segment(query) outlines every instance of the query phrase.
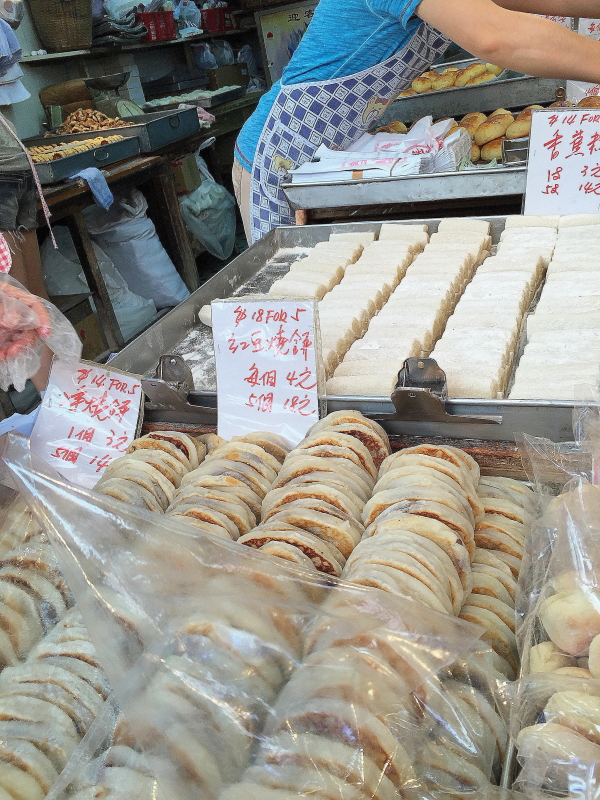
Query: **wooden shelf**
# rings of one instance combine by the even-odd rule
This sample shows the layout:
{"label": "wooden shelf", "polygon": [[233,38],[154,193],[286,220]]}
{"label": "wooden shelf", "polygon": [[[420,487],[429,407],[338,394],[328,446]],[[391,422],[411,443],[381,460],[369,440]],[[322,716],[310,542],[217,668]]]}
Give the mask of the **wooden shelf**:
{"label": "wooden shelf", "polygon": [[159,42],[151,42],[135,44],[94,47],[86,49],[32,56],[28,55],[22,57],[19,63],[31,66],[49,64],[76,57],[104,57],[125,52],[133,52],[154,49],[158,47],[166,47],[198,42],[203,40],[243,34],[256,29],[255,24],[241,29],[219,33],[204,33],[197,35],[178,39]]}

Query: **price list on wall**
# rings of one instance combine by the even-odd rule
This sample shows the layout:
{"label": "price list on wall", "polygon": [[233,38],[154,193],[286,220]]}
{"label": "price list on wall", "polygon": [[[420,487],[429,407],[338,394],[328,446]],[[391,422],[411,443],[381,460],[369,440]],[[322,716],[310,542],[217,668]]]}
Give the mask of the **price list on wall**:
{"label": "price list on wall", "polygon": [[530,143],[524,210],[524,214],[557,214],[598,213],[600,209],[600,109],[581,108],[560,110],[541,111],[533,114]]}
{"label": "price list on wall", "polygon": [[255,430],[273,431],[285,437],[293,445],[297,444],[319,417],[319,400],[322,383],[318,363],[315,340],[317,328],[315,301],[272,300],[262,297],[258,298],[239,298],[213,301],[211,305],[216,364],[218,400],[218,432],[226,439]]}

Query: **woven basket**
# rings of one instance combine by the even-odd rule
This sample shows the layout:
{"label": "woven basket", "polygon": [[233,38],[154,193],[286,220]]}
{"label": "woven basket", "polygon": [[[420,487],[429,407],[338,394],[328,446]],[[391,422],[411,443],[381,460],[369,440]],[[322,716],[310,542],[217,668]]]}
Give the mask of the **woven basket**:
{"label": "woven basket", "polygon": [[29,4],[37,32],[44,48],[51,52],[61,52],[80,49],[88,49],[92,42],[92,13],[91,0],[29,0]]}

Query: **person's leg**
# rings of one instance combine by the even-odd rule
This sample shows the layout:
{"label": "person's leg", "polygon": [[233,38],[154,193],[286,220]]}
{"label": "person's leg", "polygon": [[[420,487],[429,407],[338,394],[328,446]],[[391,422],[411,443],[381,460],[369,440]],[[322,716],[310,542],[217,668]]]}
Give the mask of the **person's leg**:
{"label": "person's leg", "polygon": [[240,210],[245,234],[248,244],[252,244],[250,213],[250,198],[251,174],[245,170],[238,160],[234,159],[232,173],[232,177],[235,196]]}

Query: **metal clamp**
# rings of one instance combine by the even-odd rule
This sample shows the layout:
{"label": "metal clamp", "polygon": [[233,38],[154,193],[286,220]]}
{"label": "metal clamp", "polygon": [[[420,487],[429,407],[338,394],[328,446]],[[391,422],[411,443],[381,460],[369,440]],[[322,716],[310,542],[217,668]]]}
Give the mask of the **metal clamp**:
{"label": "metal clamp", "polygon": [[398,375],[398,381],[391,395],[391,399],[396,413],[372,415],[374,419],[381,420],[465,424],[501,424],[502,418],[498,416],[466,416],[449,414],[445,408],[447,394],[445,373],[433,358],[410,358],[405,360],[403,366]]}
{"label": "metal clamp", "polygon": [[204,413],[216,417],[216,408],[205,406],[190,405],[188,398],[188,393],[194,391],[194,382],[190,368],[181,356],[175,355],[162,355],[159,361],[155,378],[144,378],[141,383],[147,399],[146,408],[150,411],[172,411],[181,414],[193,414]]}

